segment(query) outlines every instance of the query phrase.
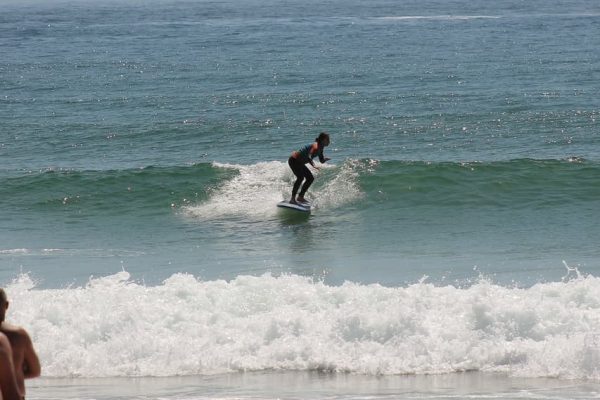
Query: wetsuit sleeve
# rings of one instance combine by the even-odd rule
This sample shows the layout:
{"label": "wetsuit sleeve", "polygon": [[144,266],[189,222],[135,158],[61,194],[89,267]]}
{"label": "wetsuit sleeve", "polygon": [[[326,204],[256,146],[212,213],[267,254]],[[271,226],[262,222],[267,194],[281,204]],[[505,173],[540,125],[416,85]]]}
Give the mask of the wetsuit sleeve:
{"label": "wetsuit sleeve", "polygon": [[319,160],[321,163],[325,163],[326,162],[325,158],[323,154],[323,149],[321,149],[323,148],[319,149],[318,154]]}

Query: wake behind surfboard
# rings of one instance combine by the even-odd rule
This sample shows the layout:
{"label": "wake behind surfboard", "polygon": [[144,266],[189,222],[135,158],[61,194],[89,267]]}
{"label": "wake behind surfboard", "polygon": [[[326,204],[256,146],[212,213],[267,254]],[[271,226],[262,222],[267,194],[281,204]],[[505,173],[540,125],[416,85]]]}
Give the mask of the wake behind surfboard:
{"label": "wake behind surfboard", "polygon": [[277,204],[277,207],[293,210],[301,212],[310,213],[311,211],[311,205],[308,203],[299,203],[295,204],[288,201],[282,201]]}

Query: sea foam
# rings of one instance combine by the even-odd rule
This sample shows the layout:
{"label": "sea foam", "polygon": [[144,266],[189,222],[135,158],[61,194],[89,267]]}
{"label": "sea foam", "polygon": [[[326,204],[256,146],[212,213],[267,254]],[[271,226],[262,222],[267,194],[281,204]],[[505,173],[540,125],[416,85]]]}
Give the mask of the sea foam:
{"label": "sea foam", "polygon": [[[210,193],[209,198],[204,202],[185,207],[185,213],[192,216],[203,219],[216,219],[224,217],[241,216],[258,219],[274,215],[278,210],[275,204],[290,197],[293,184],[295,177],[287,164],[279,161],[272,161],[248,165],[214,163],[213,167],[233,170],[237,172],[236,176],[222,183]],[[306,196],[311,199],[315,209],[321,208],[336,207],[360,198],[362,194],[358,186],[357,161],[347,160],[339,166],[331,165],[321,165],[321,170],[311,169],[315,177],[315,181]],[[319,175],[327,175],[327,170],[336,170],[335,175],[323,177]]]}
{"label": "sea foam", "polygon": [[284,370],[311,370],[368,374],[427,374],[474,370],[504,372],[513,376],[600,379],[600,279],[592,276],[576,278],[566,282],[541,283],[528,288],[504,287],[482,280],[467,287],[441,286],[421,282],[402,287],[388,287],[347,282],[339,286],[331,286],[300,276],[240,276],[230,281],[203,281],[189,274],[175,274],[158,286],[148,286],[131,280],[126,271],[111,276],[90,279],[85,286],[60,289],[38,289],[26,274],[6,287],[10,299],[9,320],[24,326],[30,333],[41,358],[44,375],[49,377],[166,376],[208,374],[237,371]]}

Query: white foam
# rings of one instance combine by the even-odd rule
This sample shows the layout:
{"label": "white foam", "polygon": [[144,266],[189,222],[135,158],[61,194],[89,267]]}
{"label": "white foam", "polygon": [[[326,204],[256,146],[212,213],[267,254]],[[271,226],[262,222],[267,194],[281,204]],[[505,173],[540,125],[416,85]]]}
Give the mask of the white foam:
{"label": "white foam", "polygon": [[505,372],[514,376],[600,379],[600,279],[588,275],[565,282],[539,284],[527,289],[509,288],[482,281],[467,288],[420,283],[396,288],[348,283],[341,286],[330,286],[298,276],[240,276],[231,281],[202,281],[190,275],[175,274],[159,286],[150,287],[131,281],[126,271],[112,276],[91,280],[86,286],[63,289],[38,289],[26,275],[6,287],[10,300],[9,319],[28,328],[41,358],[45,376],[73,376],[94,377],[117,376],[164,376],[206,374],[231,371],[276,369],[285,370],[327,370],[369,374],[406,374],[439,373],[472,370]]}
{"label": "white foam", "polygon": [[[276,203],[290,197],[293,184],[295,177],[286,162],[273,161],[247,165],[213,163],[215,167],[235,170],[238,174],[233,178],[225,182],[212,192],[208,200],[202,203],[185,207],[183,211],[192,216],[204,219],[217,219],[230,216],[242,216],[258,219],[274,215],[277,211]],[[321,166],[321,171],[311,170],[315,176],[315,181],[309,190],[307,197],[313,199],[314,208],[336,207],[356,199],[362,196],[357,184],[358,173],[354,170],[356,162],[348,160],[339,167],[327,164]],[[326,171],[331,171],[330,177],[324,177]]]}
{"label": "white foam", "polygon": [[222,184],[218,189],[214,191],[207,202],[197,205],[188,207],[187,211],[196,216],[206,218],[216,218],[227,216],[243,215],[257,217],[271,214],[275,204],[283,199],[282,194],[286,185],[286,175],[291,175],[291,170],[288,174],[289,167],[281,162],[275,161],[271,162],[264,162],[251,165],[213,164],[217,168],[235,169],[238,175]]}
{"label": "white foam", "polygon": [[347,159],[339,168],[328,165],[324,168],[331,169],[335,168],[335,171],[332,171],[333,177],[316,193],[317,199],[314,203],[320,207],[332,208],[339,207],[357,200],[363,197],[364,193],[360,189],[358,184],[359,172],[364,168],[358,160]]}
{"label": "white foam", "polygon": [[12,255],[23,254],[27,254],[29,253],[29,249],[23,248],[17,248],[13,249],[4,249],[0,250],[0,255]]}
{"label": "white foam", "polygon": [[385,20],[399,21],[414,20],[462,20],[485,19],[497,19],[502,18],[502,16],[482,15],[419,15],[413,16],[389,16],[379,17],[376,19]]}

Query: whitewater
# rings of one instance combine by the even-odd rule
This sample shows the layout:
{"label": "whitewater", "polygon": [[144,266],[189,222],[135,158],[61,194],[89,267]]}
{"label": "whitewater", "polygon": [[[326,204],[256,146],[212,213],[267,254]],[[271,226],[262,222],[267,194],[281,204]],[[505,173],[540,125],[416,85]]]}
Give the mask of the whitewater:
{"label": "whitewater", "polygon": [[598,363],[600,359],[600,279],[573,273],[562,282],[540,283],[528,288],[504,287],[482,279],[466,287],[432,285],[426,278],[405,287],[387,287],[376,284],[364,285],[348,282],[338,286],[331,286],[305,277],[286,275],[239,276],[230,281],[203,281],[188,274],[175,274],[156,287],[131,280],[127,271],[110,276],[92,279],[83,287],[39,290],[28,276],[23,276],[6,287],[14,304],[12,315],[15,321],[28,327],[44,364],[44,375],[50,377],[112,377],[177,376],[263,370],[337,372],[374,375],[415,374],[434,374],[471,371],[500,372],[519,377],[551,377],[567,379],[598,379]]}

